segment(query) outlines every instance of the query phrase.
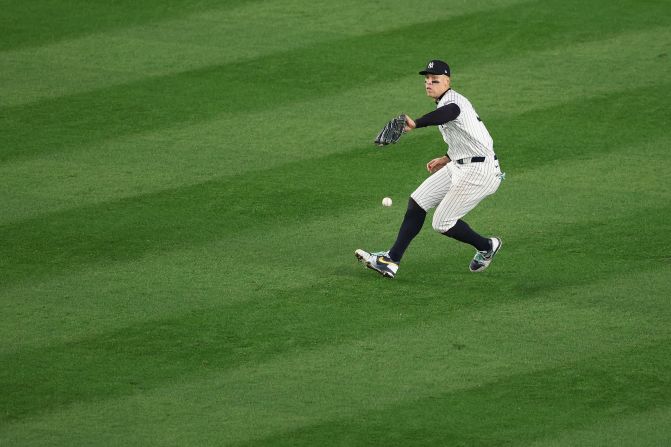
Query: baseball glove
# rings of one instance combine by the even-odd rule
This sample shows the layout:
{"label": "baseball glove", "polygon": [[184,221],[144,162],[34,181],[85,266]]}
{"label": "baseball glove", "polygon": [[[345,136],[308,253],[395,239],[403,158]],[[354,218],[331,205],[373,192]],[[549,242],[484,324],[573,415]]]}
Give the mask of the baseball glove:
{"label": "baseball glove", "polygon": [[395,143],[399,140],[401,136],[404,132],[405,122],[405,115],[401,114],[388,122],[379,133],[375,139],[374,143],[379,146],[384,146]]}

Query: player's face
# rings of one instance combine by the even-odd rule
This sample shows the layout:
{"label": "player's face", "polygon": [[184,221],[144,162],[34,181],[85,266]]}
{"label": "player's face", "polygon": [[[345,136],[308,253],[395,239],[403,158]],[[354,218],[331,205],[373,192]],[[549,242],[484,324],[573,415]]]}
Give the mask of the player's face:
{"label": "player's face", "polygon": [[425,77],[425,89],[428,96],[437,99],[442,95],[449,89],[450,85],[450,79],[447,75],[442,75],[427,74]]}

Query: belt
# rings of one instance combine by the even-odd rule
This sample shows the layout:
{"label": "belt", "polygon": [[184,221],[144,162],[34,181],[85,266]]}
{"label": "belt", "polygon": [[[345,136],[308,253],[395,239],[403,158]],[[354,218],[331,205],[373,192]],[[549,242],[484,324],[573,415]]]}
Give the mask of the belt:
{"label": "belt", "polygon": [[[486,157],[471,157],[469,158],[463,158],[455,161],[459,164],[476,163],[483,162],[486,160]],[[497,160],[497,156],[495,154],[494,156],[494,160]]]}

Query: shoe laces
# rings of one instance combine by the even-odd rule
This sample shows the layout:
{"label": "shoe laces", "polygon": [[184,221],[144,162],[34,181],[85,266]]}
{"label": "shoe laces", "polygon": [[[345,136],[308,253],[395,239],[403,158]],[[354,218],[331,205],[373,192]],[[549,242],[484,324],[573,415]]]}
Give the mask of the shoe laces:
{"label": "shoe laces", "polygon": [[477,251],[475,256],[474,259],[479,262],[483,262],[491,258],[491,251]]}

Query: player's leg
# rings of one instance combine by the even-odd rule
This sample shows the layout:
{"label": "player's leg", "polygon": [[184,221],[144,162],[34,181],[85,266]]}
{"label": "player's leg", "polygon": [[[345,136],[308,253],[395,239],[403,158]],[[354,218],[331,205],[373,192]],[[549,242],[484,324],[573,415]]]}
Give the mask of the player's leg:
{"label": "player's leg", "polygon": [[[487,196],[495,192],[499,185],[500,181],[497,177],[488,175],[482,168],[480,163],[465,165],[450,163],[447,167],[451,172],[452,184],[441,199],[434,214],[432,224],[435,231],[445,234],[456,226],[450,233],[456,238],[473,236],[475,232],[462,221],[458,224],[459,220],[479,204]],[[480,242],[477,238],[471,242],[466,242],[477,247]]]}
{"label": "player's leg", "polygon": [[412,240],[420,231],[423,225],[426,215],[426,211],[419,206],[413,198],[409,198],[408,206],[395,243],[389,251],[374,253],[369,253],[363,250],[359,249],[355,251],[356,258],[369,268],[376,271],[384,276],[392,278],[395,277],[401,259],[405,251]]}
{"label": "player's leg", "polygon": [[389,251],[390,258],[399,263],[411,242],[420,231],[423,225],[428,210],[434,208],[440,203],[442,198],[451,187],[451,172],[444,168],[438,171],[426,179],[411,195],[405,215],[397,236],[395,243]]}
{"label": "player's leg", "polygon": [[396,240],[394,244],[389,251],[389,257],[399,263],[410,243],[414,238],[421,231],[427,212],[421,207],[417,203],[412,197],[410,197],[405,215],[400,227]]}
{"label": "player's leg", "polygon": [[[486,197],[492,194],[497,190],[501,180],[488,166],[480,165],[468,165],[464,167],[455,165],[451,167],[453,171],[453,185],[438,206],[434,215],[432,225],[435,230],[449,237],[472,246],[478,251],[470,267],[472,271],[480,271],[485,269],[489,264],[501,245],[500,239],[483,237],[469,226],[462,218],[473,209]],[[475,265],[476,257],[480,265]]]}
{"label": "player's leg", "polygon": [[399,263],[410,243],[421,230],[428,210],[437,206],[451,185],[450,172],[443,168],[426,179],[411,195],[406,212],[395,242],[391,249],[385,252],[372,253],[359,249],[355,251],[356,258],[369,268],[376,271],[385,277],[394,278],[397,271]]}
{"label": "player's leg", "polygon": [[482,236],[473,230],[466,222],[459,218],[452,227],[446,231],[442,232],[442,234],[464,243],[471,245],[479,251],[487,251],[492,247],[489,239]]}

